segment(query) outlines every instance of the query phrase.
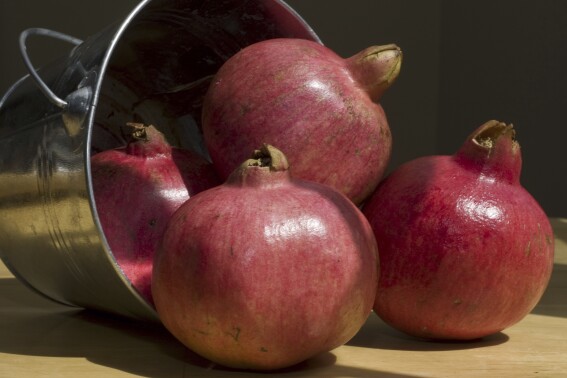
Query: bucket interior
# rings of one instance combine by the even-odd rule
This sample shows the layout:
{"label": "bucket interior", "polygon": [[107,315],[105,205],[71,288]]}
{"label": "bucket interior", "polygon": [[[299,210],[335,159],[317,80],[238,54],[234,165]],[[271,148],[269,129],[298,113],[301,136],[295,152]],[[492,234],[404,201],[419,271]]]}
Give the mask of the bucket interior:
{"label": "bucket interior", "polygon": [[201,138],[200,123],[202,100],[214,74],[227,59],[245,46],[262,40],[280,37],[301,38],[317,40],[315,34],[296,13],[283,2],[271,0],[257,1],[228,0],[218,1],[151,1],[128,24],[109,56],[100,92],[93,124],[91,145],[92,153],[125,145],[122,126],[129,122],[152,124],[165,134],[171,145],[190,149],[208,158]]}

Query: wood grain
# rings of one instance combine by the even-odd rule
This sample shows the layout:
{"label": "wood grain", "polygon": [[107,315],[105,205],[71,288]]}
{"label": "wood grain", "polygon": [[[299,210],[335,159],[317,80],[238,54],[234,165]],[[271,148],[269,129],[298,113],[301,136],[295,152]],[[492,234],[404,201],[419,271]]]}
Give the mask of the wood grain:
{"label": "wood grain", "polygon": [[552,219],[556,240],[555,266],[550,284],[544,296],[534,311],[516,325],[500,333],[475,342],[457,342],[447,343],[420,341],[393,330],[372,314],[362,329],[348,344],[291,368],[273,374],[257,373],[225,369],[196,356],[181,345],[161,327],[59,305],[43,298],[17,281],[4,265],[0,264],[0,378],[26,377],[71,377],[75,378],[98,377],[261,377],[277,375],[284,377],[525,377],[567,377],[567,219]]}

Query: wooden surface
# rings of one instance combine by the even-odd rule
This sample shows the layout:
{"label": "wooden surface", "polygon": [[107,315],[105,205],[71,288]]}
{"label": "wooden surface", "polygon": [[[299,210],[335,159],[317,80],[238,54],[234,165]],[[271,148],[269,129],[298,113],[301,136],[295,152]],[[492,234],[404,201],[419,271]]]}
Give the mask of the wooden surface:
{"label": "wooden surface", "polygon": [[61,306],[45,300],[22,285],[0,264],[0,378],[52,377],[95,378],[134,377],[267,377],[271,376],[298,377],[567,377],[567,219],[553,219],[553,224],[556,235],[556,262],[550,285],[541,301],[534,311],[518,324],[500,333],[476,342],[442,343],[415,340],[388,327],[373,314],[358,335],[346,345],[290,369],[268,374],[223,369],[196,356],[184,348],[162,328]]}

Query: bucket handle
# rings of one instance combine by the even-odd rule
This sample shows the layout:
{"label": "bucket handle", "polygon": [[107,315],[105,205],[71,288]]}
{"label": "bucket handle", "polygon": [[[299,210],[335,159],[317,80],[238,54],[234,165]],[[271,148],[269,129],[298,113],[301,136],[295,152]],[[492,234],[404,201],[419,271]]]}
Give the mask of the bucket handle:
{"label": "bucket handle", "polygon": [[58,107],[63,109],[67,108],[68,103],[57,96],[53,92],[41,78],[36,71],[27,53],[26,40],[29,35],[39,35],[54,38],[68,42],[75,45],[80,45],[83,41],[77,38],[55,31],[43,28],[30,28],[25,30],[20,34],[19,41],[19,45],[21,54],[29,73],[41,91],[47,98],[52,103]]}

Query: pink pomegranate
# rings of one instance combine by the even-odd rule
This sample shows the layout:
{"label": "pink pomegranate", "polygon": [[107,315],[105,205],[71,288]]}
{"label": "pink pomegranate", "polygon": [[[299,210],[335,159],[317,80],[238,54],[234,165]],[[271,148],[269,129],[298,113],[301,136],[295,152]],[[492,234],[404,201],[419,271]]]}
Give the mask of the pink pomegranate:
{"label": "pink pomegranate", "polygon": [[142,296],[151,303],[151,274],[153,263],[153,256],[168,221],[174,211],[192,195],[221,183],[210,163],[190,151],[171,147],[155,127],[138,124],[129,124],[133,129],[131,142],[125,147],[101,152],[91,156],[91,172],[96,208],[104,234],[115,258],[126,276]]}
{"label": "pink pomegranate", "polygon": [[214,164],[222,178],[226,178],[246,158],[248,152],[265,143],[278,146],[288,157],[295,177],[329,185],[340,191],[356,203],[360,203],[373,191],[383,175],[389,161],[392,143],[389,126],[383,109],[378,102],[383,94],[398,76],[402,58],[401,50],[396,45],[372,46],[347,59],[341,58],[331,50],[315,42],[301,39],[283,38],[261,41],[245,48],[225,62],[214,78],[204,100],[202,123],[204,138]]}
{"label": "pink pomegranate", "polygon": [[553,266],[554,238],[548,218],[533,197],[520,185],[521,153],[513,127],[497,121],[489,121],[476,130],[465,142],[454,156],[434,156],[420,158],[402,165],[384,180],[362,210],[371,224],[378,242],[381,272],[374,310],[383,320],[399,330],[418,337],[440,339],[476,339],[498,332],[520,321],[534,308],[546,288]]}
{"label": "pink pomegranate", "polygon": [[370,314],[376,291],[378,268],[376,244],[371,228],[359,209],[342,194],[327,186],[291,178],[285,156],[274,147],[264,146],[254,157],[237,168],[224,184],[198,194],[184,203],[173,216],[165,232],[163,242],[156,255],[152,288],[157,311],[165,327],[190,349],[214,362],[230,367],[265,370],[286,367],[343,344],[356,334]]}

